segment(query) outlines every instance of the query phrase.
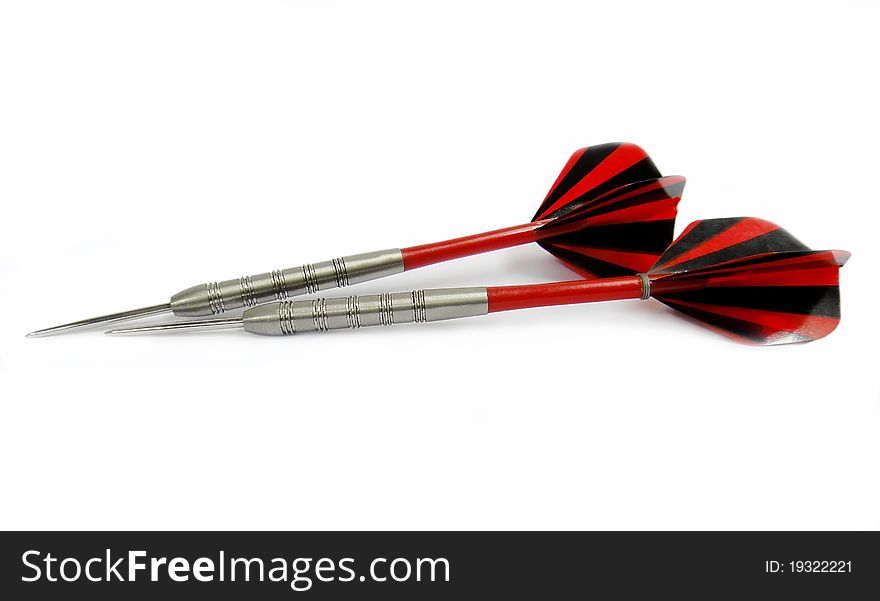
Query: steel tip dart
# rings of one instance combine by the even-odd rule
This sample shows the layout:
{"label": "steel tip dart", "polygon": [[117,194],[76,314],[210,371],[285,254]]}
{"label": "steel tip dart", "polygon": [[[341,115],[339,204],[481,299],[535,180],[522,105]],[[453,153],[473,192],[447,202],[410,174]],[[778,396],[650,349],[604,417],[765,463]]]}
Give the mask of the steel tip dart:
{"label": "steel tip dart", "polygon": [[240,308],[251,308],[266,302],[367,281],[440,262],[528,243],[535,242],[586,276],[609,277],[647,270],[672,240],[677,207],[686,181],[681,176],[663,177],[645,151],[631,143],[611,143],[581,149],[573,153],[530,223],[431,244],[346,256],[327,261],[222,281],[197,285],[173,295],[169,303],[87,319],[33,332],[29,336],[43,336],[170,312],[179,317],[212,316]]}
{"label": "steel tip dart", "polygon": [[846,251],[813,251],[777,225],[757,218],[742,217],[694,221],[646,271],[631,275],[533,285],[423,290],[399,293],[269,303],[245,311],[241,318],[162,324],[111,331],[107,334],[131,334],[164,331],[189,331],[224,328],[241,328],[256,334],[281,335],[401,323],[429,322],[517,309],[624,299],[654,299],[742,343],[771,345],[813,341],[827,335],[836,328],[840,317],[838,271],[850,256]]}

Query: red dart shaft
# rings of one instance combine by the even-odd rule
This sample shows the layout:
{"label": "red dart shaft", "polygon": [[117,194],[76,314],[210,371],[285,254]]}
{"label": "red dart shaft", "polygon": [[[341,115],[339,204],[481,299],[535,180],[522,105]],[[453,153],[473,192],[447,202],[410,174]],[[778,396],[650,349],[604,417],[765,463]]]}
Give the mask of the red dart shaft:
{"label": "red dart shaft", "polygon": [[[548,306],[632,299],[641,299],[644,291],[642,279],[637,275],[620,277],[513,286],[487,287],[488,311],[492,312]],[[649,289],[651,293],[671,293],[703,289],[707,283],[704,278],[693,278],[688,280],[652,281]]]}
{"label": "red dart shaft", "polygon": [[642,298],[642,280],[637,276],[626,276],[594,280],[579,280],[544,284],[492,287],[487,287],[488,311],[493,312],[547,306]]}
{"label": "red dart shaft", "polygon": [[[433,264],[463,257],[535,242],[543,237],[536,229],[547,221],[537,221],[525,224],[439,242],[405,248],[401,249],[405,271]],[[557,235],[561,232],[557,231],[551,235]]]}

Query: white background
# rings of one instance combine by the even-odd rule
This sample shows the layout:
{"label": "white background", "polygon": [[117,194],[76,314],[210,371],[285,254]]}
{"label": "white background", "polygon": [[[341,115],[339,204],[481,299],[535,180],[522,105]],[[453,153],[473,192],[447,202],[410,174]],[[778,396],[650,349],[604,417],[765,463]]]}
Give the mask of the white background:
{"label": "white background", "polygon": [[[831,2],[452,2],[6,1],[0,10],[0,485],[0,528],[234,528],[875,529],[880,527],[880,382],[878,378],[878,82],[880,5],[856,0]],[[842,274],[843,320],[834,334],[813,344],[775,348],[744,347],[686,321],[654,301],[531,310],[444,323],[275,340],[238,333],[117,339],[96,332],[46,339],[24,339],[25,332],[65,321],[161,302],[188,285],[359,252],[424,243],[528,221],[572,150],[612,140],[643,145],[664,173],[688,176],[677,232],[693,219],[751,215],[775,221],[815,248],[844,248],[854,253]],[[570,279],[573,274],[534,245],[458,261],[359,286],[357,292]]]}

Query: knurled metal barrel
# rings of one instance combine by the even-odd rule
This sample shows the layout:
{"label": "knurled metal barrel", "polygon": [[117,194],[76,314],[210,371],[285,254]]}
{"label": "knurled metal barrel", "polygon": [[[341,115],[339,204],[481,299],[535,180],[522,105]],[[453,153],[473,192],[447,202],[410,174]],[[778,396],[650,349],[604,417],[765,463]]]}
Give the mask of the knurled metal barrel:
{"label": "knurled metal barrel", "polygon": [[285,335],[345,329],[357,329],[361,327],[407,323],[420,323],[488,314],[488,300],[486,287],[464,288],[432,289],[407,292],[302,300],[288,300],[263,305],[246,310],[243,315],[243,328],[250,332],[265,335]]}
{"label": "knurled metal barrel", "polygon": [[274,300],[282,301],[291,296],[307,294],[367,281],[402,272],[404,267],[401,249],[389,249],[380,251],[347,256],[312,264],[217,282],[211,282],[192,287],[175,294],[170,301],[172,310],[176,316],[194,316],[217,315],[233,309],[256,306]]}

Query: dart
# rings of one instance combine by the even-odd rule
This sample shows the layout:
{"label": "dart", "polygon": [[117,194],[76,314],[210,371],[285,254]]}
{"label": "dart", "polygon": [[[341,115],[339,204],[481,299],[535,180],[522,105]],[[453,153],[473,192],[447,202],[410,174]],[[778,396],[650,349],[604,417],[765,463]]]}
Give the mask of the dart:
{"label": "dart", "polygon": [[32,332],[27,336],[38,337],[166,313],[181,317],[210,316],[241,308],[251,308],[266,302],[367,281],[445,261],[533,242],[537,243],[585,276],[612,277],[647,270],[672,240],[675,216],[685,181],[682,176],[663,177],[645,151],[632,143],[611,143],[580,149],[571,156],[531,221],[525,224],[430,244],[345,256],[328,261],[194,286],[172,296],[170,302],[83,320]]}
{"label": "dart", "polygon": [[849,257],[848,251],[813,251],[777,225],[754,217],[701,220],[690,224],[647,271],[630,275],[531,285],[422,290],[397,293],[308,300],[275,302],[246,310],[241,317],[161,324],[108,331],[116,335],[154,332],[241,328],[254,334],[285,335],[341,329],[357,329],[364,326],[428,322],[527,308],[627,299],[655,299],[701,323],[742,343],[772,345],[814,341],[827,335],[836,328],[840,318],[839,269]]}

